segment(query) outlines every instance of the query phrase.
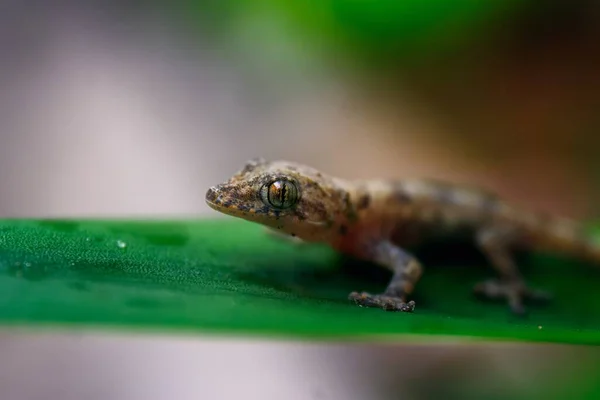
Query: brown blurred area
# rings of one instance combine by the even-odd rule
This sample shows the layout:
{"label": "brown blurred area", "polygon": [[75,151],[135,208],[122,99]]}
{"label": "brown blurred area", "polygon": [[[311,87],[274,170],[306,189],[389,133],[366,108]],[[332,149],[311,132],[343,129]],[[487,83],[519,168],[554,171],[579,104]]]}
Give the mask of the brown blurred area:
{"label": "brown blurred area", "polygon": [[411,92],[431,110],[438,113],[442,128],[434,140],[446,139],[448,151],[456,162],[461,159],[474,167],[473,180],[495,188],[515,200],[550,211],[581,217],[589,217],[598,214],[597,172],[599,165],[597,153],[600,143],[598,113],[600,78],[597,72],[600,66],[600,55],[598,51],[600,4],[590,1],[563,2],[554,0],[530,2],[511,19],[504,18],[493,24],[488,36],[477,38],[458,54],[443,56],[407,72]]}

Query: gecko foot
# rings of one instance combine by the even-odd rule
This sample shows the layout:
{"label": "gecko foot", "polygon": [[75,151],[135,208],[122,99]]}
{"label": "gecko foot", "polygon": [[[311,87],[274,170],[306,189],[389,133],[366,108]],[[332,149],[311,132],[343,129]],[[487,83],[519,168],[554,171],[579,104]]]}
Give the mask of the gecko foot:
{"label": "gecko foot", "polygon": [[497,280],[489,280],[477,284],[474,288],[474,292],[477,296],[493,300],[503,299],[507,301],[512,312],[518,315],[522,315],[526,314],[526,309],[524,305],[524,300],[529,300],[539,302],[547,302],[552,299],[552,295],[547,291],[531,289],[519,282],[504,282]]}
{"label": "gecko foot", "polygon": [[365,292],[360,293],[356,292],[351,292],[348,299],[354,301],[358,305],[364,307],[371,307],[380,308],[387,311],[413,312],[415,307],[415,301],[404,302],[401,298],[381,294],[377,295],[373,295]]}

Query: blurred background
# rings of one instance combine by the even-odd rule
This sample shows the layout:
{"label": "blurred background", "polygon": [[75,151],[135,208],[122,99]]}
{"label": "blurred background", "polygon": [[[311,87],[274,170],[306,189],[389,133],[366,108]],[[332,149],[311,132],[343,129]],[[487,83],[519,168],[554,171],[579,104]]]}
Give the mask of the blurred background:
{"label": "blurred background", "polygon": [[[4,1],[0,4],[0,215],[4,217],[115,216],[155,217],[214,216],[204,204],[205,189],[234,173],[248,158],[259,156],[299,161],[344,178],[427,176],[483,186],[527,207],[593,221],[600,213],[599,145],[600,55],[600,3],[589,0],[539,0],[488,2],[470,0],[288,1],[265,0],[211,1]],[[395,350],[396,359],[384,358],[381,352],[361,350],[372,363],[346,371],[350,355],[359,350],[333,352],[318,377],[331,376],[331,382],[350,382],[358,376],[394,382],[393,388],[350,397],[343,389],[312,393],[307,386],[289,386],[304,398],[428,398],[405,367],[418,368],[420,382],[440,381],[440,367],[455,371],[450,384],[471,382],[477,364],[485,363],[502,382],[522,381],[524,371],[543,376],[549,357],[564,366],[566,360],[580,359],[578,351],[553,348],[507,351],[449,346],[419,351],[407,347]],[[32,337],[5,334],[1,346],[14,349],[0,372],[0,387],[20,398],[42,397],[48,386],[30,384],[34,368],[68,359],[75,371],[120,376],[145,364],[113,363],[104,346],[76,346],[77,356],[68,350],[71,341],[34,339],[51,347],[64,343],[65,352],[32,351]],[[227,356],[248,375],[269,364],[260,360],[275,345],[265,344],[263,351],[226,351],[208,344],[197,357]],[[288,386],[297,372],[313,370],[324,350],[306,347],[301,357],[279,355],[289,374],[276,380]],[[149,377],[140,371],[138,381],[118,379],[99,398],[137,398],[129,390]],[[178,374],[166,374],[164,387],[188,387],[187,392],[177,392],[176,398],[197,398],[204,393],[198,385],[187,386]],[[73,381],[68,373],[50,380],[60,388],[91,385],[89,378]],[[270,396],[256,381],[240,388],[247,398]],[[181,370],[194,369],[194,360],[172,356],[170,369],[181,361]],[[117,356],[136,346],[118,340],[110,347]],[[15,377],[13,359],[34,360]],[[169,390],[146,393],[144,398],[168,398]],[[232,398],[228,389],[210,398]],[[456,372],[457,359],[466,363],[461,375]],[[533,354],[539,362],[522,362]],[[492,384],[485,394],[499,393]],[[174,345],[173,351],[190,352]],[[513,354],[512,363],[502,357]]]}

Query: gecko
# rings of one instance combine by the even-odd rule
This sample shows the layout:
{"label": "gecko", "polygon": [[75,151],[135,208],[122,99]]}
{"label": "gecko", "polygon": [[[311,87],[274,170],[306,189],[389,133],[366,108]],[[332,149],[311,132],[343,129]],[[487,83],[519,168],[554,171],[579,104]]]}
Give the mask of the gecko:
{"label": "gecko", "polygon": [[600,260],[600,245],[587,235],[582,225],[568,218],[533,212],[514,206],[494,193],[477,188],[430,179],[368,180],[348,180],[328,175],[312,167],[289,161],[268,161],[263,158],[253,158],[226,181],[206,190],[205,201],[209,207],[224,214],[260,224],[281,234],[309,243],[324,243],[341,253],[372,263],[390,271],[392,277],[382,293],[354,291],[347,298],[362,307],[376,307],[387,311],[414,312],[416,302],[409,299],[423,274],[423,264],[409,251],[413,246],[433,237],[459,235],[479,249],[497,276],[474,285],[473,290],[477,296],[506,302],[510,311],[518,315],[526,314],[525,302],[533,300],[548,301],[553,297],[548,291],[530,288],[515,262],[513,252],[518,249],[559,252],[587,260]]}

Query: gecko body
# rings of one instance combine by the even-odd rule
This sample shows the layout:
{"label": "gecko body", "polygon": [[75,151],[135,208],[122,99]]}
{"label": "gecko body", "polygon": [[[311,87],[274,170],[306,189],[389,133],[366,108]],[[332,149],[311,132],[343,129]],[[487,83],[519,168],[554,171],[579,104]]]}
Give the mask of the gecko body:
{"label": "gecko body", "polygon": [[527,211],[513,206],[491,193],[477,189],[430,180],[346,180],[330,176],[310,167],[286,161],[266,161],[259,157],[246,163],[243,168],[226,181],[207,190],[206,201],[210,207],[225,214],[257,223],[307,242],[325,242],[338,251],[378,265],[391,271],[392,277],[383,293],[352,292],[348,298],[361,306],[381,308],[385,310],[412,312],[416,303],[408,300],[423,272],[421,262],[407,249],[435,236],[461,235],[480,249],[497,273],[497,278],[477,284],[473,289],[477,294],[494,299],[505,299],[513,313],[524,314],[526,300],[549,300],[550,293],[529,288],[514,262],[512,254],[516,249],[539,250],[567,253],[582,259],[600,261],[600,246],[587,236],[583,228],[572,220]]}

